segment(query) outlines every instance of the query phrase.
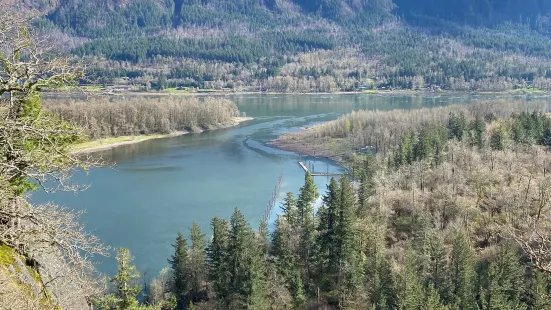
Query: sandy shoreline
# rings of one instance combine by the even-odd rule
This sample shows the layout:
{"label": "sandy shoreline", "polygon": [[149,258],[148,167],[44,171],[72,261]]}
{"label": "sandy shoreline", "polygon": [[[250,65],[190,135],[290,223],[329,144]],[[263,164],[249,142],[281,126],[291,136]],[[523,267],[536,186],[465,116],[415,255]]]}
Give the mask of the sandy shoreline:
{"label": "sandy shoreline", "polygon": [[178,131],[167,134],[140,135],[138,136],[125,136],[113,138],[108,138],[95,140],[74,146],[76,147],[70,152],[73,154],[88,154],[108,150],[125,145],[134,144],[154,139],[173,137],[194,133],[200,133],[206,131],[228,128],[236,126],[246,121],[254,119],[250,117],[235,117],[232,123],[226,124],[219,124],[210,129],[192,132],[188,131]]}

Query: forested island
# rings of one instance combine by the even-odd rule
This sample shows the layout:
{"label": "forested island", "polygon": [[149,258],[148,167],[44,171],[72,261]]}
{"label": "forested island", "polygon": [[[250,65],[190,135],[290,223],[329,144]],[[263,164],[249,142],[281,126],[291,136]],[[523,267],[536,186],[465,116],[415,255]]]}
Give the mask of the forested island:
{"label": "forested island", "polygon": [[484,1],[478,0],[437,2],[429,0],[414,1],[396,0],[361,1],[343,0],[203,0],[132,0],[128,1],[102,0],[27,1],[10,0],[16,8],[33,8],[39,17],[35,23],[53,44],[89,64],[87,78],[81,81],[90,84],[85,90],[110,92],[159,90],[172,93],[185,93],[198,91],[310,92],[414,90],[423,91],[497,91],[544,92],[550,89],[550,18],[551,6],[542,0],[521,1],[517,0]]}
{"label": "forested island", "polygon": [[46,109],[57,116],[62,120],[77,124],[87,132],[89,141],[78,144],[73,149],[77,153],[97,151],[122,145],[139,142],[149,139],[192,133],[198,133],[208,130],[231,127],[252,118],[241,117],[237,106],[232,102],[223,98],[206,97],[200,99],[196,97],[170,97],[166,98],[134,97],[123,98],[109,97],[93,97],[87,100],[79,99],[64,99],[45,100]]}

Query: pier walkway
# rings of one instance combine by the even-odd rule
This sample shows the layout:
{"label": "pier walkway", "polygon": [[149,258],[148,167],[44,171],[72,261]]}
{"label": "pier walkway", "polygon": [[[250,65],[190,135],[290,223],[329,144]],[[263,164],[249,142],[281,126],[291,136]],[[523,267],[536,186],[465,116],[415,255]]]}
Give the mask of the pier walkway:
{"label": "pier walkway", "polygon": [[303,168],[305,172],[309,172],[311,173],[312,176],[340,176],[344,174],[340,173],[321,173],[311,172],[309,170],[307,166],[301,161],[299,161],[298,164]]}

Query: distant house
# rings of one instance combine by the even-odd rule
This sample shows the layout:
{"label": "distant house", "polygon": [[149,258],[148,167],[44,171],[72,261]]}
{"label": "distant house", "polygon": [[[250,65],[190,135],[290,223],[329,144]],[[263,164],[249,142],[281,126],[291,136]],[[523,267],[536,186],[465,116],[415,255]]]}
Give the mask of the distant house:
{"label": "distant house", "polygon": [[115,92],[120,91],[129,91],[133,90],[131,85],[117,85],[112,87],[111,90]]}
{"label": "distant house", "polygon": [[376,155],[376,148],[373,146],[364,146],[366,147],[362,147],[358,152],[360,154],[369,154]]}

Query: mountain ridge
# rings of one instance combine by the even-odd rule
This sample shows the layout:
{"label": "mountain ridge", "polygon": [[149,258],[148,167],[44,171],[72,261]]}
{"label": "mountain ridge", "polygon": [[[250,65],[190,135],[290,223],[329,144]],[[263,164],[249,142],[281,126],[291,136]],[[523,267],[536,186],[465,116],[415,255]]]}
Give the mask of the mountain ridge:
{"label": "mountain ridge", "polygon": [[91,77],[104,84],[120,83],[119,78],[128,78],[142,89],[190,87],[255,91],[265,90],[289,92],[316,91],[348,91],[368,88],[431,89],[498,91],[530,87],[547,90],[551,85],[551,5],[541,0],[498,0],[494,1],[468,0],[449,1],[443,4],[430,0],[417,1],[414,5],[404,0],[158,0],[61,0],[47,10],[37,23],[44,32],[67,38],[74,38],[73,44],[65,44],[73,54],[91,63]]}

